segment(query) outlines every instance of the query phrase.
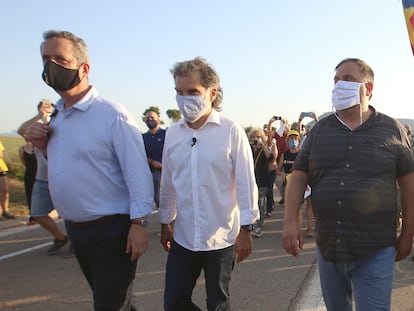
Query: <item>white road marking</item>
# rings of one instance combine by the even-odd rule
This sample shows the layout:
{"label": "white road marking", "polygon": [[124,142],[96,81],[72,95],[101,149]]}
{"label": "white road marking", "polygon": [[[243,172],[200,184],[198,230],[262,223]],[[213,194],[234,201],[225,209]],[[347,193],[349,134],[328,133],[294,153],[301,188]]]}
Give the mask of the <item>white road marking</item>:
{"label": "white road marking", "polygon": [[317,268],[310,272],[309,280],[305,289],[301,293],[299,297],[298,301],[296,305],[295,311],[326,311],[325,305],[322,296],[320,285],[319,276]]}
{"label": "white road marking", "polygon": [[15,252],[1,256],[0,257],[0,261],[23,254],[36,250],[42,248],[52,245],[53,242],[48,242],[46,243],[45,243],[35,246],[25,249]]}

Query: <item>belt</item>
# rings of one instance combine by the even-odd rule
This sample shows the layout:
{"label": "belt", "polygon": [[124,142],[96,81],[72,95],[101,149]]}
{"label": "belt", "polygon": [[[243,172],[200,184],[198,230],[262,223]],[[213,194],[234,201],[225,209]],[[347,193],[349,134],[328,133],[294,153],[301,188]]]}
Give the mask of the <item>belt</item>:
{"label": "belt", "polygon": [[69,221],[69,222],[73,227],[78,228],[86,228],[93,227],[93,226],[106,223],[112,220],[126,218],[128,217],[128,220],[130,216],[125,214],[114,214],[112,215],[107,215],[90,221],[82,222],[77,222]]}

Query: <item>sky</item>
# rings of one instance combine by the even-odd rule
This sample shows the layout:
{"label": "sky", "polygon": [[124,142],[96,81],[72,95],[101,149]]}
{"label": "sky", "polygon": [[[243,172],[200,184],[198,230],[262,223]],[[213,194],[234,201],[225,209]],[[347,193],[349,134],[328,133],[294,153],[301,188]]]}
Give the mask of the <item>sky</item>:
{"label": "sky", "polygon": [[170,124],[166,113],[167,109],[178,109],[175,100],[174,82],[169,71],[176,62],[201,56],[214,66],[220,77],[224,95],[222,114],[245,126],[263,126],[274,114],[296,121],[302,111],[313,111],[318,115],[332,110],[330,101],[335,66],[344,58],[355,57],[365,60],[375,72],[374,92],[371,104],[379,111],[396,118],[414,118],[413,98],[414,62],[400,0],[320,0],[306,1],[256,0],[211,0],[207,1],[173,0],[73,0],[69,1],[31,0],[3,0],[0,14],[1,54],[2,66],[0,81],[2,98],[0,124],[0,133],[10,133],[36,114],[36,105],[43,97],[55,101],[60,97],[40,79],[43,68],[39,50],[43,32],[50,29],[67,30],[84,39],[88,45],[91,63],[90,83],[96,87],[100,95],[123,104],[132,113],[142,131],[148,130],[141,119],[145,109],[151,106],[158,106],[166,126]]}

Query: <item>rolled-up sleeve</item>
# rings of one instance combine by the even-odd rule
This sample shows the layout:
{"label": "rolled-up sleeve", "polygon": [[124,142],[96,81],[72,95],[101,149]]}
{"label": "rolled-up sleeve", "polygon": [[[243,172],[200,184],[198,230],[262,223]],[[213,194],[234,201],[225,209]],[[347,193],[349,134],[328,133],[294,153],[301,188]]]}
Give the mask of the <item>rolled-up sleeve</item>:
{"label": "rolled-up sleeve", "polygon": [[250,145],[247,136],[242,128],[238,126],[235,126],[232,133],[234,142],[232,154],[234,155],[234,164],[236,187],[236,196],[238,205],[240,210],[240,224],[243,225],[253,224],[259,217],[258,200],[258,192],[254,174],[254,163]]}
{"label": "rolled-up sleeve", "polygon": [[149,169],[144,145],[141,132],[130,116],[124,115],[118,115],[115,120],[112,127],[113,142],[115,151],[123,174],[124,179],[130,195],[130,215],[131,219],[143,217],[151,213],[154,205],[153,186],[152,175]]}

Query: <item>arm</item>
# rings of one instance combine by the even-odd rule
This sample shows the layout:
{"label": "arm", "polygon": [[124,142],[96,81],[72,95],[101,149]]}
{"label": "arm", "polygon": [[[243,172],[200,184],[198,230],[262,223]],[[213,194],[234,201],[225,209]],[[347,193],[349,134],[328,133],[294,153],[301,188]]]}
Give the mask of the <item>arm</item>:
{"label": "arm", "polygon": [[396,261],[400,261],[410,254],[412,247],[413,238],[414,232],[414,173],[411,173],[406,175],[398,177],[398,183],[400,191],[401,204],[402,212],[402,225],[401,232],[397,240],[397,247]]}
{"label": "arm", "polygon": [[267,126],[268,134],[268,144],[271,144],[271,141],[273,137],[272,124],[275,120],[274,115],[268,122]]}
{"label": "arm", "polygon": [[296,130],[300,133],[301,133],[302,121],[304,117],[303,118],[303,113],[302,111],[299,117]]}
{"label": "arm", "polygon": [[[149,169],[144,145],[142,135],[132,118],[128,113],[120,113],[114,117],[113,124],[111,124],[111,138],[114,150],[113,161],[119,163],[125,185],[129,193],[129,212],[131,220],[144,218],[151,213],[153,206],[153,191],[152,176]],[[125,252],[130,255],[131,262],[144,254],[148,248],[148,236],[146,228],[138,224],[131,224],[128,235]]]}
{"label": "arm", "polygon": [[[240,225],[249,225],[254,224],[256,220],[260,217],[257,203],[258,201],[258,191],[255,178],[253,156],[249,142],[241,126],[238,126],[235,130],[232,141],[236,142],[232,147],[232,154],[234,158],[233,162],[235,166],[233,170],[236,186],[236,198],[240,211]],[[241,228],[235,242],[235,255],[237,259],[237,262],[241,262],[251,254],[252,250],[252,242],[250,232]]]}
{"label": "arm", "polygon": [[280,156],[279,161],[277,165],[277,167],[276,174],[281,177],[282,182],[285,182],[285,179],[286,175],[283,170],[284,156],[283,152]]}
{"label": "arm", "polygon": [[49,116],[53,109],[53,107],[49,105],[42,104],[39,108],[38,110],[38,114],[21,124],[17,131],[19,135],[25,137],[25,136],[27,129],[35,123],[42,121],[46,124]]}
{"label": "arm", "polygon": [[298,224],[298,217],[303,199],[304,192],[306,188],[308,177],[308,173],[298,170],[294,170],[290,175],[289,182],[287,186],[285,200],[285,208],[284,225],[282,235],[283,248],[290,254],[294,256],[298,256],[300,251],[303,247],[303,237]]}
{"label": "arm", "polygon": [[24,158],[24,146],[21,146],[19,149],[19,157],[24,166],[26,166],[26,164]]}

